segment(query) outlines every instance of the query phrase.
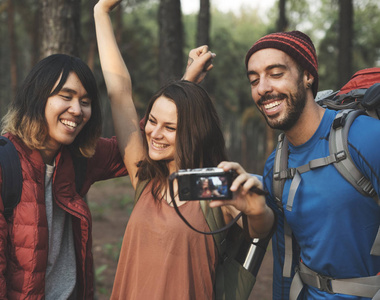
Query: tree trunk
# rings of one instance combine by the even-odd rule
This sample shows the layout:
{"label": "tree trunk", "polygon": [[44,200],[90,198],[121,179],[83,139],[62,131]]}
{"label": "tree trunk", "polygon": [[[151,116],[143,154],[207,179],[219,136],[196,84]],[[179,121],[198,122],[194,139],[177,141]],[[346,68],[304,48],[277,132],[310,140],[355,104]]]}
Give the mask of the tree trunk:
{"label": "tree trunk", "polygon": [[[94,70],[95,58],[97,55],[97,47],[95,31],[94,22],[93,12],[94,6],[97,2],[96,0],[89,0],[87,3],[86,8],[90,17],[87,23],[84,25],[86,29],[88,37],[88,42],[86,43],[87,48],[83,51],[87,53],[87,64],[92,71]],[[82,50],[81,53],[83,53]]]}
{"label": "tree trunk", "polygon": [[32,21],[32,25],[31,25],[33,29],[29,34],[31,38],[32,43],[31,48],[31,54],[30,69],[39,61],[40,53],[40,49],[41,33],[39,29],[40,25],[40,14],[38,9],[37,8],[34,12],[33,20]]}
{"label": "tree trunk", "polygon": [[12,100],[15,97],[17,88],[17,55],[18,51],[17,50],[15,33],[14,28],[15,28],[14,21],[14,7],[12,1],[13,0],[8,0],[8,7],[7,12],[8,22],[9,41],[10,49],[10,68],[11,90],[11,96]]}
{"label": "tree trunk", "polygon": [[338,88],[342,87],[350,78],[352,74],[352,51],[353,29],[353,0],[339,0],[339,45],[338,68]]}
{"label": "tree trunk", "polygon": [[183,30],[181,10],[180,0],[160,0],[158,21],[159,25],[159,81],[161,86],[171,80],[181,78],[183,70]]}
{"label": "tree trunk", "polygon": [[77,56],[79,56],[79,48],[78,48],[80,37],[80,0],[39,0],[41,15],[41,23],[40,27],[41,33],[41,44],[39,57],[42,58],[55,53],[62,53]]}
{"label": "tree trunk", "polygon": [[280,32],[286,31],[288,26],[288,21],[286,17],[286,0],[279,0],[279,17],[277,23],[277,31]]}
{"label": "tree trunk", "polygon": [[210,0],[200,0],[200,8],[198,16],[197,40],[196,45],[197,46],[206,45],[210,45],[210,34],[209,36],[210,28]]}

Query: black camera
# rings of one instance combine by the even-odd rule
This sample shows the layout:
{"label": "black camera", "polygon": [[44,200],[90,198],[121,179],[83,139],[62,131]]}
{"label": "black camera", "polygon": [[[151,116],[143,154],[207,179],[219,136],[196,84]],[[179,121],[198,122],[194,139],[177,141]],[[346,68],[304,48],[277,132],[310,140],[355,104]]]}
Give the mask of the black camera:
{"label": "black camera", "polygon": [[179,170],[175,175],[178,181],[178,189],[179,199],[183,201],[194,200],[223,200],[232,199],[233,195],[230,189],[233,179],[234,171],[229,171],[225,172],[222,168],[201,168],[197,169],[191,169]]}

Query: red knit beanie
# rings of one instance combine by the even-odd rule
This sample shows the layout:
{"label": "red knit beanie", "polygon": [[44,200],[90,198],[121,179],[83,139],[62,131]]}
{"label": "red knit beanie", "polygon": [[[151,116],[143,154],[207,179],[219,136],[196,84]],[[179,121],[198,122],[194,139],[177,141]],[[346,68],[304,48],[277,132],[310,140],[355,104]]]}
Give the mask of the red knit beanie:
{"label": "red knit beanie", "polygon": [[318,65],[316,51],[310,38],[305,34],[299,31],[292,31],[288,32],[280,32],[267,35],[258,40],[250,49],[247,53],[245,60],[246,69],[248,66],[248,62],[251,56],[256,52],[262,49],[273,48],[283,51],[295,60],[299,65],[310,73],[314,78],[312,89],[314,97],[316,96],[318,89]]}

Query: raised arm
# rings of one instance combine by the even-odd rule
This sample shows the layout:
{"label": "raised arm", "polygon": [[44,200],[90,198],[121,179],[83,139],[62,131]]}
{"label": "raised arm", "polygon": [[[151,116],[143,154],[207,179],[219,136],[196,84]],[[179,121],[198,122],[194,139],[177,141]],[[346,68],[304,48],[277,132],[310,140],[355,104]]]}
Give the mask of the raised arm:
{"label": "raised arm", "polygon": [[98,47],[101,66],[107,89],[108,95],[110,100],[114,126],[119,146],[119,148],[133,185],[135,188],[137,181],[135,175],[137,171],[136,163],[141,160],[143,151],[142,138],[139,126],[139,121],[132,97],[132,88],[131,77],[123,59],[116,41],[109,12],[121,2],[120,0],[101,0],[94,6],[94,15]]}

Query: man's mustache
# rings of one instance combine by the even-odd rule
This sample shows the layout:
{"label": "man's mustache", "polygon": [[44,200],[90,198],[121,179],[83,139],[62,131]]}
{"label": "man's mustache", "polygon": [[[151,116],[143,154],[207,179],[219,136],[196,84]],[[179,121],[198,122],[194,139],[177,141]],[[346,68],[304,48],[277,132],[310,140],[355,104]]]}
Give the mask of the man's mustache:
{"label": "man's mustache", "polygon": [[287,96],[284,94],[266,94],[259,99],[258,104],[258,105],[262,105],[265,102],[272,100],[282,100],[286,98]]}

